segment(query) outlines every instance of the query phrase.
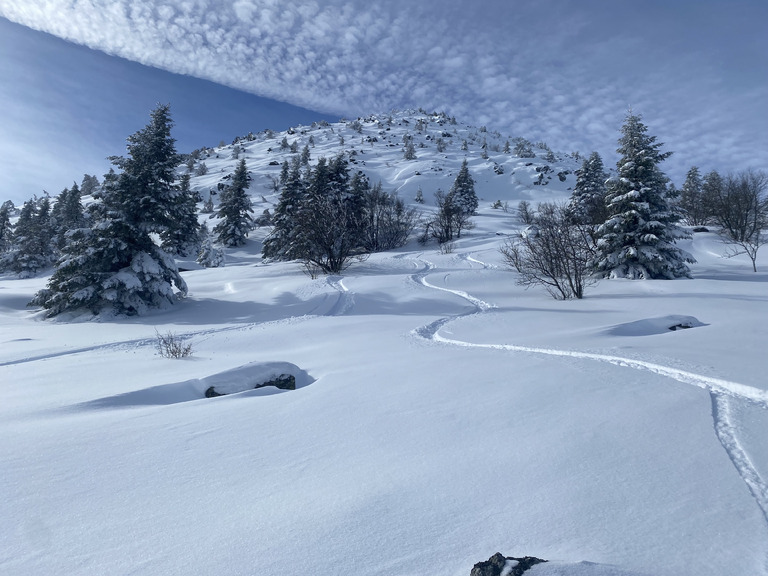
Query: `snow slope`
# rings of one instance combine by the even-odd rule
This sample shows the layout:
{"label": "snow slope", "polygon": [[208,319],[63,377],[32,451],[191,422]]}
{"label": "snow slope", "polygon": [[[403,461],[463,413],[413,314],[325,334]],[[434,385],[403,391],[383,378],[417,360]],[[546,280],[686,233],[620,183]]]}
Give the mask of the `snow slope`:
{"label": "snow slope", "polygon": [[[498,251],[503,235],[520,227],[512,214],[488,207],[493,200],[564,198],[574,176],[533,186],[541,159],[502,158],[509,166],[498,176],[475,148],[468,150],[482,200],[476,226],[447,254],[416,243],[354,265],[341,277],[309,279],[295,263],[263,263],[258,256],[265,229],[256,230],[245,247],[228,253],[225,268],[187,271],[190,297],[174,309],[141,318],[95,321],[50,321],[23,306],[46,279],[0,278],[0,468],[0,574],[338,575],[467,575],[473,564],[499,551],[508,556],[534,555],[554,562],[533,567],[530,574],[768,575],[768,361],[765,356],[768,273],[753,273],[747,260],[721,258],[722,248],[712,233],[697,234],[684,247],[698,259],[691,281],[602,281],[581,301],[557,302],[541,290],[517,288]],[[428,203],[435,186],[449,187],[458,164],[445,158],[442,171],[428,171],[438,153],[417,147],[420,177],[402,164],[400,148],[373,153],[381,141],[365,151],[368,173],[410,200],[420,184]],[[277,371],[296,375],[296,391],[250,390],[211,399],[202,394],[212,382],[238,391]],[[276,200],[266,186],[275,169],[266,150],[250,155],[253,200],[266,207]],[[164,358],[155,352],[155,331],[175,333],[193,343],[194,355],[181,361]],[[224,148],[206,160],[210,174],[194,179],[198,189],[214,185],[234,161]],[[332,151],[340,131],[349,143],[353,129],[334,124],[334,134],[317,131],[316,153]],[[455,143],[447,153],[460,163],[463,153]]]}

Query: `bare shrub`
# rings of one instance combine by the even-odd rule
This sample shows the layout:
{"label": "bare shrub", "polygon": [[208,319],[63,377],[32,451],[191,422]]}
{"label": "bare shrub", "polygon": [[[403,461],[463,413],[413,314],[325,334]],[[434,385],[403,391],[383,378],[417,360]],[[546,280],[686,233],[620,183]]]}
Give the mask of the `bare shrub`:
{"label": "bare shrub", "polygon": [[156,349],[161,357],[177,359],[187,357],[192,354],[192,342],[185,342],[183,338],[171,332],[163,334],[156,330]]}
{"label": "bare shrub", "polygon": [[593,254],[593,246],[588,226],[573,223],[567,216],[565,206],[553,204],[540,204],[530,231],[516,239],[510,239],[499,249],[506,263],[519,273],[517,284],[525,286],[541,285],[556,299],[583,299],[584,288],[597,282],[592,276],[591,261]]}

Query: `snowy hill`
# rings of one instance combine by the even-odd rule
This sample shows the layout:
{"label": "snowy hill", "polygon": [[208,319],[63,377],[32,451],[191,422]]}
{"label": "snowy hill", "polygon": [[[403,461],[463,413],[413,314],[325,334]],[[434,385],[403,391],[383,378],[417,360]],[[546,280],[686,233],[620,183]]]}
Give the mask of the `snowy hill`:
{"label": "snowy hill", "polygon": [[[0,277],[0,492],[0,574],[273,576],[299,574],[373,576],[467,576],[473,565],[499,551],[508,556],[532,555],[551,561],[531,568],[530,575],[628,576],[768,575],[768,360],[765,356],[768,273],[753,273],[746,258],[722,259],[723,247],[713,233],[697,233],[682,246],[696,257],[690,281],[603,281],[579,301],[555,301],[542,290],[520,288],[499,254],[503,233],[521,228],[513,212],[491,208],[491,203],[564,199],[575,182],[576,159],[534,147],[534,159],[503,153],[507,137],[418,113],[404,113],[327,125],[317,125],[238,141],[252,176],[250,191],[257,214],[277,200],[271,181],[292,153],[279,147],[283,138],[310,148],[312,162],[345,149],[367,175],[412,203],[420,186],[428,209],[435,189],[447,190],[466,155],[481,199],[476,227],[456,242],[452,254],[414,242],[354,264],[342,275],[310,279],[295,262],[264,263],[259,256],[266,228],[255,229],[245,246],[227,251],[226,267],[184,271],[190,296],[174,308],[143,317],[89,322],[50,320],[24,306],[48,278]],[[235,169],[234,144],[201,153],[208,174],[193,177],[192,186],[207,195]],[[192,346],[192,356],[175,361],[157,354],[157,333],[173,333]],[[295,390],[257,386],[284,374],[294,376]],[[404,134],[412,135],[416,160],[403,160]],[[227,395],[206,398],[210,387]],[[768,266],[761,253],[757,269]]]}
{"label": "snowy hill", "polygon": [[[412,202],[420,187],[426,204],[431,204],[436,189],[449,190],[463,160],[467,159],[481,200],[489,204],[497,200],[510,202],[513,207],[519,199],[537,202],[567,198],[575,182],[574,172],[582,163],[570,155],[556,154],[549,150],[529,143],[531,157],[519,157],[514,153],[515,137],[463,124],[442,114],[408,111],[383,115],[374,115],[350,121],[299,126],[283,132],[267,131],[242,137],[233,144],[205,150],[200,155],[196,168],[203,162],[207,168],[207,175],[193,177],[191,186],[205,196],[233,172],[239,160],[233,157],[235,147],[239,148],[238,158],[244,158],[252,175],[251,192],[257,214],[275,202],[273,179],[279,176],[282,163],[309,147],[311,165],[320,157],[330,158],[342,153],[349,158],[351,168],[363,171],[373,183],[380,181],[386,191],[396,191],[406,202]],[[412,140],[416,159],[404,160],[404,137]],[[510,153],[502,152],[509,142]],[[444,151],[438,151],[438,139]],[[280,147],[284,140],[289,148]]]}

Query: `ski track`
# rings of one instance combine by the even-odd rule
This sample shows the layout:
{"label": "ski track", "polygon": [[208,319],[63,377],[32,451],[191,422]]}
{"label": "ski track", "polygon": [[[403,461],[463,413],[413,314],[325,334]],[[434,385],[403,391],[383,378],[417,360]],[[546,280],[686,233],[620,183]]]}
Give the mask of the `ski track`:
{"label": "ski track", "polygon": [[[179,338],[184,340],[209,336],[216,334],[234,331],[245,331],[260,327],[305,321],[313,318],[335,316],[341,316],[348,313],[354,306],[354,294],[347,289],[343,282],[343,278],[339,276],[328,276],[327,284],[340,293],[338,299],[327,313],[318,315],[314,314],[307,314],[300,316],[290,316],[282,319],[250,323],[176,334]],[[140,348],[150,346],[154,348],[157,344],[157,338],[150,337],[100,344],[48,353],[0,362],[0,367],[16,365],[97,351],[103,351]]]}
{"label": "ski track", "polygon": [[[470,316],[484,313],[496,306],[461,291],[433,285],[425,278],[436,269],[435,264],[420,258],[425,268],[409,277],[411,281],[425,287],[453,294],[468,301],[475,307],[474,311],[441,318],[413,330],[412,334],[430,342],[463,347],[488,349],[592,360],[638,370],[646,371],[707,390],[711,396],[713,426],[717,438],[737,472],[744,482],[768,525],[768,484],[760,475],[738,437],[738,424],[733,421],[731,402],[736,401],[754,403],[768,410],[768,391],[730,381],[697,374],[650,362],[610,355],[505,344],[492,344],[474,343],[446,338],[439,334],[440,329],[450,322]],[[485,270],[491,267],[467,255],[461,257],[471,266],[472,262],[481,264]],[[765,562],[765,573],[768,574],[768,557]]]}
{"label": "ski track", "polygon": [[336,302],[327,315],[328,316],[340,316],[349,312],[354,306],[354,294],[350,292],[343,282],[343,277],[339,276],[328,276],[326,280],[329,285],[340,293]]}

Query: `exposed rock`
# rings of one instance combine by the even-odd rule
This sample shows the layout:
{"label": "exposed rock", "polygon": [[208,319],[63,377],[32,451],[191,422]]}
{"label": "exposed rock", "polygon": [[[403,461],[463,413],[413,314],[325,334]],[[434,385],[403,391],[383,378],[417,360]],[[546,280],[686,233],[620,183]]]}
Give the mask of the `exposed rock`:
{"label": "exposed rock", "polygon": [[215,390],[213,386],[211,386],[205,390],[205,396],[206,398],[210,398],[217,397],[225,395],[226,394],[219,393]]}
{"label": "exposed rock", "polygon": [[269,386],[273,386],[279,389],[288,390],[295,390],[296,386],[296,380],[294,376],[290,374],[282,374],[273,379],[258,385],[253,388],[259,388]]}
{"label": "exposed rock", "polygon": [[[286,390],[296,390],[296,379],[294,375],[290,374],[282,374],[272,379],[258,384],[256,384],[252,389],[257,389],[269,386],[273,386],[279,389]],[[209,386],[204,393],[206,398],[212,398],[226,395],[226,393],[222,393],[217,391],[213,386]]]}
{"label": "exposed rock", "polygon": [[475,564],[471,571],[470,576],[521,576],[530,568],[535,565],[547,561],[538,558],[525,556],[521,558],[505,557],[500,553],[495,553],[489,560]]}

